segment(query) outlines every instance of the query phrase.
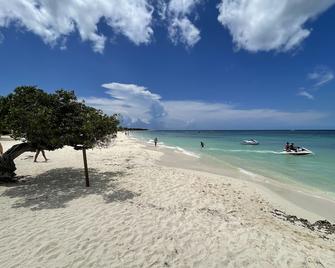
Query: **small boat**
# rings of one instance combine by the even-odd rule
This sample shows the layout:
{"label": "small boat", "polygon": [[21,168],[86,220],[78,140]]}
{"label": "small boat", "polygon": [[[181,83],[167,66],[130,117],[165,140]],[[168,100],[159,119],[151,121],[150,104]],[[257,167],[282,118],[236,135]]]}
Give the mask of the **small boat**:
{"label": "small boat", "polygon": [[281,153],[283,154],[292,155],[306,155],[313,154],[313,152],[307,149],[302,147],[303,148],[299,148],[295,151],[296,150],[286,151],[285,150]]}
{"label": "small boat", "polygon": [[257,140],[251,139],[249,140],[244,140],[240,143],[243,145],[259,145],[259,142]]}

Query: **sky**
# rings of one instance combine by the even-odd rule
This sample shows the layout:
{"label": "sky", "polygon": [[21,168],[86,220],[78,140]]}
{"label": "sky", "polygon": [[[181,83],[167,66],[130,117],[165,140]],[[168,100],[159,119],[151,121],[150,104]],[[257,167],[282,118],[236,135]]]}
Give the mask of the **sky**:
{"label": "sky", "polygon": [[156,129],[335,129],[335,0],[121,0],[0,0],[0,95],[7,95],[20,85],[35,85],[49,92],[62,88],[74,91],[80,100],[109,114],[119,113],[123,126]]}

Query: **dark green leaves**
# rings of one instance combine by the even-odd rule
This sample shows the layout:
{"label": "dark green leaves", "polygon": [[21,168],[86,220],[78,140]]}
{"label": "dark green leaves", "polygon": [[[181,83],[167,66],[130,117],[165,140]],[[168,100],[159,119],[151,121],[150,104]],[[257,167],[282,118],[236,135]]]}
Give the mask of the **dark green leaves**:
{"label": "dark green leaves", "polygon": [[6,97],[0,97],[0,129],[5,127],[11,130],[14,138],[24,138],[35,147],[52,150],[68,145],[73,147],[79,144],[85,145],[88,149],[92,147],[97,143],[106,141],[108,135],[116,132],[118,123],[116,116],[109,117],[101,112],[78,101],[73,91],[58,90],[51,95],[36,87],[24,86],[16,88],[14,92]]}

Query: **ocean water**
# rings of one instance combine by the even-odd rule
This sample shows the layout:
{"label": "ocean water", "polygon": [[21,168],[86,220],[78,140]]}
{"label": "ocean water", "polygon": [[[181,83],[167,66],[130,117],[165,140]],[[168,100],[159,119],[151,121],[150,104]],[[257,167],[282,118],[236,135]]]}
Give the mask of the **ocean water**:
{"label": "ocean water", "polygon": [[[248,174],[258,174],[283,183],[292,184],[314,191],[320,191],[334,198],[335,196],[335,131],[330,130],[326,131],[313,130],[311,131],[146,131],[132,132],[135,137],[147,142],[151,142],[157,136],[160,146],[164,146],[181,151],[191,156],[209,159],[212,159],[218,163],[223,162],[231,165]],[[286,142],[292,142],[297,146],[308,148],[309,150],[313,151],[313,155],[300,156],[286,155],[282,154],[283,148]],[[261,143],[255,146],[251,145],[241,145],[241,141],[253,138]],[[205,149],[200,149],[200,141],[205,142]]]}

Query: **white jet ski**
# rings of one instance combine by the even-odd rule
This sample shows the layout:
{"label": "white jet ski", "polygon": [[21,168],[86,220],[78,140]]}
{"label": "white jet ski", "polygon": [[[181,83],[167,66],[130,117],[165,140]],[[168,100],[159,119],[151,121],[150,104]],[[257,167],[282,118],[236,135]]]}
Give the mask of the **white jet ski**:
{"label": "white jet ski", "polygon": [[249,140],[244,140],[240,143],[243,145],[259,145],[259,142],[257,140],[251,139]]}
{"label": "white jet ski", "polygon": [[284,150],[282,153],[282,154],[293,155],[306,155],[313,154],[313,152],[307,149],[302,147],[303,148],[297,148],[296,152],[295,150],[288,151]]}

